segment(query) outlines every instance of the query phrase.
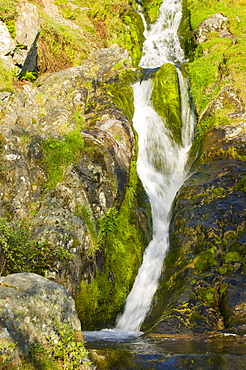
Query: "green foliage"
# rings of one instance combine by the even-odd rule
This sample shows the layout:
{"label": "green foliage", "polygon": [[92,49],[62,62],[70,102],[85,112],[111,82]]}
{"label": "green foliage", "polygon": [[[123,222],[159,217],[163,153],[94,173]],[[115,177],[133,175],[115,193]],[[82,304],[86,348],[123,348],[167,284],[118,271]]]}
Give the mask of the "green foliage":
{"label": "green foliage", "polygon": [[189,63],[191,93],[198,116],[198,126],[193,147],[190,155],[194,157],[201,140],[213,126],[224,124],[229,124],[228,112],[238,111],[236,107],[230,104],[230,101],[223,101],[223,107],[217,109],[211,113],[212,104],[225,85],[231,84],[238,97],[245,105],[246,99],[246,95],[245,91],[242,87],[246,78],[246,61],[244,57],[246,50],[245,30],[246,24],[246,10],[242,1],[238,0],[233,1],[229,0],[222,1],[213,0],[209,0],[205,3],[200,0],[185,0],[185,4],[190,15],[191,29],[195,30],[201,22],[217,12],[221,13],[228,18],[227,26],[234,38],[227,38],[219,37],[217,32],[212,32],[207,35],[207,40],[199,45],[195,49],[193,62]]}
{"label": "green foliage", "polygon": [[63,369],[71,370],[76,369],[83,369],[84,364],[90,365],[86,359],[88,352],[84,346],[84,341],[76,341],[76,331],[72,329],[69,325],[63,324],[56,322],[54,326],[58,336],[58,340],[54,340],[52,337],[48,337],[48,347],[45,346],[44,349],[48,356],[60,363]]}
{"label": "green foliage", "polygon": [[18,2],[17,0],[7,0],[1,3],[0,4],[0,20],[4,22],[6,25],[8,29],[8,30],[13,38],[16,36],[15,20],[17,16],[18,13],[17,12],[16,6]]}
{"label": "green foliage", "polygon": [[68,166],[76,163],[84,149],[84,141],[82,136],[79,130],[75,129],[76,130],[72,130],[68,133],[63,141],[56,139],[48,139],[43,142],[43,148],[45,155],[44,162],[48,176],[48,180],[46,186],[49,189],[53,188],[62,180],[64,171]]}
{"label": "green foliage", "polygon": [[83,115],[82,115],[80,111],[75,111],[73,115],[73,118],[75,121],[77,129],[81,129],[81,131],[84,127],[85,123],[85,119]]}
{"label": "green foliage", "polygon": [[63,247],[59,246],[58,247],[39,240],[34,240],[30,239],[30,233],[27,227],[22,228],[18,225],[9,224],[5,218],[0,218],[0,246],[2,257],[2,264],[0,272],[0,275],[6,275],[10,273],[25,272],[34,272],[43,275],[47,268],[52,267],[53,263],[59,260],[64,261],[69,261],[74,256],[66,251]]}
{"label": "green foliage", "polygon": [[13,74],[11,70],[7,70],[4,65],[0,58],[0,91],[7,91],[12,92],[14,91],[13,80]]}
{"label": "green foliage", "polygon": [[7,363],[12,359],[16,345],[15,343],[8,342],[1,339],[0,342],[0,366],[1,366],[6,363]]}
{"label": "green foliage", "polygon": [[82,281],[79,294],[76,297],[76,307],[84,329],[89,329],[97,327],[104,327],[114,321],[116,316],[120,310],[137,274],[137,270],[141,262],[142,254],[144,243],[134,211],[139,185],[139,180],[136,173],[136,165],[133,161],[130,176],[130,181],[125,194],[125,198],[119,210],[115,208],[111,208],[99,222],[98,247],[103,259],[103,270],[98,270],[95,279],[89,283]]}
{"label": "green foliage", "polygon": [[208,305],[213,306],[215,306],[217,302],[217,294],[216,290],[210,287],[204,288],[200,287],[196,290],[198,291],[198,295],[201,299],[203,301]]}
{"label": "green foliage", "polygon": [[153,80],[153,90],[151,98],[153,106],[155,110],[163,119],[165,123],[168,127],[174,138],[180,144],[182,139],[181,136],[182,123],[181,118],[181,103],[179,89],[179,83],[176,68],[173,64],[165,63],[156,73]]}
{"label": "green foliage", "polygon": [[37,78],[37,74],[38,73],[34,72],[25,71],[22,75],[21,73],[20,79],[21,81],[24,80],[32,82],[36,80]]}
{"label": "green foliage", "polygon": [[238,252],[236,251],[232,251],[224,255],[225,264],[226,263],[233,262],[237,261],[240,261],[241,259],[241,258]]}

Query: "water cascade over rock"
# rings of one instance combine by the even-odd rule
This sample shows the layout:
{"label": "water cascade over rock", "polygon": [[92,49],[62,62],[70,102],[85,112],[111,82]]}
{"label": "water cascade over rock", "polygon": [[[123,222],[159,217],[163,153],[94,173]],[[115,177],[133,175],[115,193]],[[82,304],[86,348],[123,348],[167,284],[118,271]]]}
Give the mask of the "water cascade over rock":
{"label": "water cascade over rock", "polygon": [[[194,130],[195,119],[190,107],[189,97],[187,91],[187,84],[179,70],[176,71],[180,83],[179,91],[182,110],[179,114],[182,125],[182,141],[179,145],[168,126],[173,122],[168,122],[157,114],[152,105],[152,79],[134,84],[134,99],[135,113],[133,119],[134,127],[138,134],[139,142],[139,148],[137,165],[138,173],[149,197],[152,209],[153,225],[153,237],[144,254],[143,261],[132,289],[126,301],[124,312],[117,322],[117,328],[131,330],[139,330],[151,305],[152,299],[158,285],[164,258],[168,248],[168,238],[170,211],[175,194],[184,181],[187,174],[185,166]],[[181,6],[181,1],[174,2],[170,0],[161,4],[159,20],[145,33],[146,40],[143,49],[143,56],[139,65],[144,68],[153,68],[160,67],[164,63],[176,63],[184,61],[184,54],[180,46],[177,32],[182,15]],[[172,107],[163,107],[167,109],[172,110]]]}

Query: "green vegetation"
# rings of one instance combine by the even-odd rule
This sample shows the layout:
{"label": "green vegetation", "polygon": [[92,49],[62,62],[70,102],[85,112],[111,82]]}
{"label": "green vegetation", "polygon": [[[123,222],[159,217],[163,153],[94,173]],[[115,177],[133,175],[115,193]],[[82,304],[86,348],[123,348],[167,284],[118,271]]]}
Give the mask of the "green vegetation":
{"label": "green vegetation", "polygon": [[[198,0],[185,0],[184,4],[190,16],[191,31],[195,30],[201,22],[217,12],[221,13],[228,18],[227,25],[229,32],[231,32],[231,37],[227,38],[221,38],[217,32],[212,32],[207,35],[207,40],[199,45],[195,49],[189,65],[191,92],[198,116],[198,126],[191,154],[194,155],[202,139],[214,126],[229,124],[228,113],[238,112],[238,108],[233,101],[228,98],[223,100],[223,104],[215,110],[212,106],[215,100],[223,90],[224,86],[233,86],[233,89],[242,105],[246,103],[246,93],[243,87],[246,76],[246,64],[244,56],[246,49],[245,31],[246,25],[246,10],[242,0],[237,0],[233,1],[227,0],[220,2],[216,0],[210,0],[205,3]],[[186,37],[187,39],[189,34],[187,31]]]}
{"label": "green vegetation", "polygon": [[177,143],[181,143],[182,139],[181,134],[182,125],[181,116],[181,103],[179,89],[179,83],[176,68],[173,64],[166,63],[157,71],[154,77],[153,82],[153,90],[151,98],[154,107],[156,111],[163,119],[173,136]]}
{"label": "green vegetation", "polygon": [[88,208],[81,205],[77,205],[76,208],[75,215],[82,219],[85,223],[86,224],[91,237],[95,244],[97,236],[97,232],[93,218],[92,213]]}
{"label": "green vegetation", "polygon": [[79,65],[88,56],[89,50],[85,47],[87,38],[77,30],[72,29],[56,22],[52,18],[48,18],[45,14],[42,14],[45,20],[44,20],[39,39],[39,49],[38,68],[40,73],[49,72],[55,72],[75,65]]}
{"label": "green vegetation", "polygon": [[48,336],[48,345],[42,347],[37,344],[36,350],[45,354],[55,362],[59,363],[60,367],[64,369],[70,370],[77,369],[83,369],[83,366],[86,362],[87,366],[89,364],[86,360],[88,353],[84,346],[84,342],[81,340],[76,340],[76,331],[74,330],[68,325],[57,322],[53,324],[58,336],[58,340],[54,341],[54,338]]}
{"label": "green vegetation", "polygon": [[145,16],[147,23],[154,23],[156,20],[159,14],[159,8],[162,2],[162,0],[142,0],[141,3]]}
{"label": "green vegetation", "polygon": [[239,181],[235,187],[235,190],[238,190],[246,192],[246,176],[243,176]]}
{"label": "green vegetation", "polygon": [[13,343],[0,342],[0,353],[1,357],[0,362],[1,369],[8,370],[36,370],[40,369],[53,370],[58,370],[65,369],[69,370],[78,369],[84,369],[84,366],[91,365],[87,358],[88,352],[84,346],[84,342],[81,337],[81,334],[78,335],[76,331],[69,325],[55,321],[54,326],[54,330],[57,334],[57,338],[51,337],[47,337],[47,344],[43,345],[37,343],[33,344],[31,351],[27,357],[21,357],[21,364],[16,365],[9,360],[13,356],[13,352],[17,345]]}
{"label": "green vegetation", "polygon": [[66,262],[72,259],[73,255],[68,252],[61,246],[57,246],[49,244],[44,241],[36,240],[31,239],[30,232],[27,227],[21,227],[18,225],[13,225],[7,222],[6,218],[0,218],[0,245],[2,257],[0,269],[0,275],[7,275],[11,273],[24,272],[34,272],[43,275],[46,270],[53,265],[54,261],[60,260]]}
{"label": "green vegetation", "polygon": [[69,132],[66,136],[64,140],[52,139],[48,139],[43,142],[43,149],[45,154],[44,161],[45,166],[48,177],[46,188],[51,189],[53,188],[62,180],[65,169],[70,165],[75,164],[80,156],[84,149],[84,141],[82,135],[78,129],[74,129]]}
{"label": "green vegetation", "polygon": [[99,232],[97,244],[98,252],[103,260],[103,268],[97,271],[96,278],[88,284],[84,281],[81,282],[80,291],[76,298],[76,307],[83,325],[83,329],[99,327],[104,327],[114,321],[121,308],[128,293],[132,285],[141,261],[144,242],[139,226],[137,214],[134,211],[134,207],[137,201],[137,193],[141,191],[139,188],[140,184],[136,172],[136,166],[133,161],[132,165],[129,184],[127,188],[124,200],[119,210],[115,208],[111,208],[99,222]]}
{"label": "green vegetation", "polygon": [[11,70],[7,70],[0,58],[0,91],[10,92],[14,92],[14,87],[13,83],[14,79],[13,73]]}
{"label": "green vegetation", "polygon": [[129,51],[132,58],[133,66],[137,67],[139,63],[140,59],[142,55],[142,47],[144,40],[143,31],[144,33],[144,27],[141,16],[136,12],[131,10],[126,13],[126,14],[123,18],[123,23],[129,27],[129,28],[128,32],[125,32],[125,39],[122,45],[124,47]]}
{"label": "green vegetation", "polygon": [[129,84],[136,82],[136,74],[131,70],[127,69],[119,72],[118,76],[116,81],[110,82],[104,84],[104,89],[106,93],[110,96],[113,103],[118,107],[125,113],[127,118],[131,121],[134,113],[133,94],[132,88]]}
{"label": "green vegetation", "polygon": [[16,34],[15,24],[15,20],[17,16],[17,10],[16,5],[17,7],[18,0],[7,0],[3,2],[1,2],[0,7],[0,20],[5,23],[12,37],[14,38]]}
{"label": "green vegetation", "polygon": [[142,45],[144,38],[142,33],[143,29],[143,24],[140,15],[132,11],[132,6],[128,5],[128,1],[110,0],[106,0],[99,2],[88,0],[84,1],[80,0],[76,0],[72,3],[67,0],[57,0],[56,3],[60,10],[64,18],[72,21],[79,29],[73,29],[66,25],[60,24],[41,11],[41,15],[43,19],[39,42],[39,71],[42,73],[47,71],[52,72],[57,71],[75,65],[79,65],[90,54],[91,50],[100,47],[108,47],[116,44],[128,50],[132,58],[133,63],[136,67],[140,58]]}

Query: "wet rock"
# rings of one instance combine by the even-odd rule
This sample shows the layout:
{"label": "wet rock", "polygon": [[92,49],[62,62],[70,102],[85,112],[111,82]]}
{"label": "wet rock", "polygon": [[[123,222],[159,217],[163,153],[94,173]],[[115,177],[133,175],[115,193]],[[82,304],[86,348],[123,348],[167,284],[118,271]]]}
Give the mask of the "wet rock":
{"label": "wet rock", "polygon": [[193,173],[180,190],[176,199],[173,210],[173,215],[170,227],[170,249],[165,260],[161,282],[156,295],[152,311],[147,321],[148,325],[156,320],[156,324],[150,329],[150,333],[165,335],[174,334],[178,336],[182,334],[196,335],[203,333],[229,331],[238,334],[244,334],[245,310],[245,296],[243,292],[245,260],[245,245],[243,241],[245,226],[246,202],[245,191],[237,185],[245,173],[245,163],[238,160],[223,159],[207,163],[200,167],[198,172]]}

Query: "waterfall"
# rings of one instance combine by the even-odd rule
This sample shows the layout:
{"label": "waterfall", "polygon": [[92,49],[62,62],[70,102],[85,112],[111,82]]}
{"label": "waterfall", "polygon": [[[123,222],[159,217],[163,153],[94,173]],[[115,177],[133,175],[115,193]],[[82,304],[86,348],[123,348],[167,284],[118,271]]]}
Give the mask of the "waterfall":
{"label": "waterfall", "polygon": [[[177,67],[179,79],[182,111],[181,115],[182,121],[182,145],[178,145],[173,139],[162,118],[160,118],[151,105],[152,84],[151,80],[140,82],[133,85],[135,110],[133,122],[139,141],[137,167],[138,174],[148,195],[151,205],[153,224],[153,237],[145,251],[142,264],[139,270],[132,289],[126,300],[124,311],[117,321],[117,329],[130,330],[139,330],[151,306],[152,300],[157,288],[165,256],[168,249],[168,235],[171,205],[177,192],[187,176],[185,168],[188,152],[190,148],[195,124],[195,118],[190,105],[187,82]],[[177,32],[182,15],[182,0],[164,0],[161,6],[158,20],[149,30],[145,30],[146,40],[143,47],[143,55],[139,65],[144,68],[156,68],[165,63],[181,63],[185,61],[184,53],[180,45]]]}

